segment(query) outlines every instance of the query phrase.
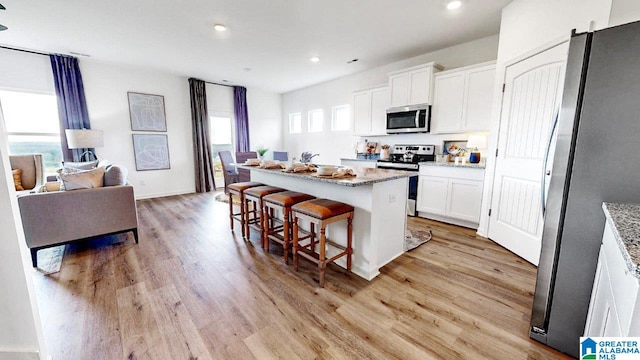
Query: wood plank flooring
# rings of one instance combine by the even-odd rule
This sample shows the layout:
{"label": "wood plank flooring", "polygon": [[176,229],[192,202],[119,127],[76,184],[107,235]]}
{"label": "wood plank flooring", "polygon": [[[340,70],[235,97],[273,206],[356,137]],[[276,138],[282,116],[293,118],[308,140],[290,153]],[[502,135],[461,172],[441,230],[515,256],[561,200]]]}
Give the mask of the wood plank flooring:
{"label": "wood plank flooring", "polygon": [[256,233],[248,243],[229,230],[226,204],[214,201],[215,194],[191,194],[139,201],[140,244],[135,245],[132,235],[118,235],[67,246],[61,271],[50,276],[34,271],[36,290],[48,348],[54,359],[387,359],[560,359],[569,358],[527,337],[535,278],[534,267],[490,241],[476,236],[474,231],[418,218],[409,219],[414,225],[433,228],[433,239],[384,267],[381,275],[370,283],[333,265],[328,267],[326,289],[318,288],[317,268],[303,260],[298,273],[281,261],[282,251],[275,245],[267,255],[260,247]]}

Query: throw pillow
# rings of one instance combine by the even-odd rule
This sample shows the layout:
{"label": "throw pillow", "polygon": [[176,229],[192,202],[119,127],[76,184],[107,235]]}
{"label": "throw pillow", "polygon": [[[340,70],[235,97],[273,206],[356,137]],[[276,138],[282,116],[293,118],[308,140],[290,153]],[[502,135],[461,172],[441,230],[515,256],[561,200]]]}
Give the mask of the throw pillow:
{"label": "throw pillow", "polygon": [[63,163],[63,167],[67,168],[71,168],[81,170],[88,170],[96,168],[99,161],[97,160],[93,160],[95,161],[81,162],[65,162]]}
{"label": "throw pillow", "polygon": [[46,192],[52,192],[63,191],[62,186],[61,188],[62,183],[57,181],[48,181],[39,188],[37,192],[39,193]]}
{"label": "throw pillow", "polygon": [[127,169],[118,165],[112,165],[107,168],[106,169],[104,177],[104,186],[115,186],[126,185],[127,181],[127,176],[128,172]]}
{"label": "throw pillow", "polygon": [[23,191],[25,190],[22,185],[22,178],[21,180],[22,173],[22,169],[13,169],[12,172],[15,189],[17,191]]}
{"label": "throw pillow", "polygon": [[74,173],[66,173],[64,172],[60,173],[60,177],[63,183],[64,189],[68,191],[80,189],[94,188],[103,187],[103,182],[105,170],[103,167],[94,169],[76,172]]}

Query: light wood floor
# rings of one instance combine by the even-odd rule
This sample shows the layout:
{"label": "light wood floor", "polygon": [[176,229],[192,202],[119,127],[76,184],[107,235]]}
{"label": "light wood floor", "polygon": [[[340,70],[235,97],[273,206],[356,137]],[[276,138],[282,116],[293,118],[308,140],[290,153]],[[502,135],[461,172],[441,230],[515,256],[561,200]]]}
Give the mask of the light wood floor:
{"label": "light wood floor", "polygon": [[275,246],[268,255],[259,248],[257,236],[247,243],[228,229],[227,204],[216,202],[213,194],[195,194],[138,201],[141,241],[136,246],[131,235],[121,235],[68,246],[60,272],[52,275],[34,274],[37,295],[48,348],[55,359],[417,359],[556,359],[564,356],[528,338],[528,328],[535,278],[535,268],[492,242],[478,237],[470,230],[416,218],[411,222],[433,229],[434,238],[417,249],[405,254],[381,270],[382,274],[370,283],[333,265],[327,271],[327,288],[318,289],[315,268],[303,261],[301,271],[296,273],[279,258],[282,252]]}

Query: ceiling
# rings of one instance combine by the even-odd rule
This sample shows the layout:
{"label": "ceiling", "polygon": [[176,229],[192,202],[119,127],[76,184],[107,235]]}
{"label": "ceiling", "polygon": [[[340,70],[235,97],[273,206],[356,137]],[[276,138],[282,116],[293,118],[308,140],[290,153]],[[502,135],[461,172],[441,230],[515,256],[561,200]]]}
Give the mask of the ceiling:
{"label": "ceiling", "polygon": [[[86,54],[99,61],[145,67],[209,81],[243,85],[283,93],[435,50],[498,33],[501,9],[512,0],[463,0],[463,6],[453,11],[446,10],[446,0],[186,0],[180,1],[144,0],[89,1],[85,0],[2,0],[7,10],[0,12],[0,23],[10,28],[0,33],[0,44],[41,51],[68,54],[72,52]],[[213,31],[214,23],[224,23],[228,29],[224,32]],[[314,56],[321,57],[316,64],[308,60]],[[358,62],[347,64],[353,58],[359,58]]]}

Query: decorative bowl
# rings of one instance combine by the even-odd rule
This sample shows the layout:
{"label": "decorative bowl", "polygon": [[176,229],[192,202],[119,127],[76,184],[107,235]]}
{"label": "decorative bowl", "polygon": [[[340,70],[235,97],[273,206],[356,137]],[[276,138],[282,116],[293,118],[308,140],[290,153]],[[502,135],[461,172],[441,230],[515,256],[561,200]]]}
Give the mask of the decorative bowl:
{"label": "decorative bowl", "polygon": [[317,174],[320,176],[327,176],[331,175],[338,170],[339,167],[338,166],[328,165],[322,165],[317,167]]}

